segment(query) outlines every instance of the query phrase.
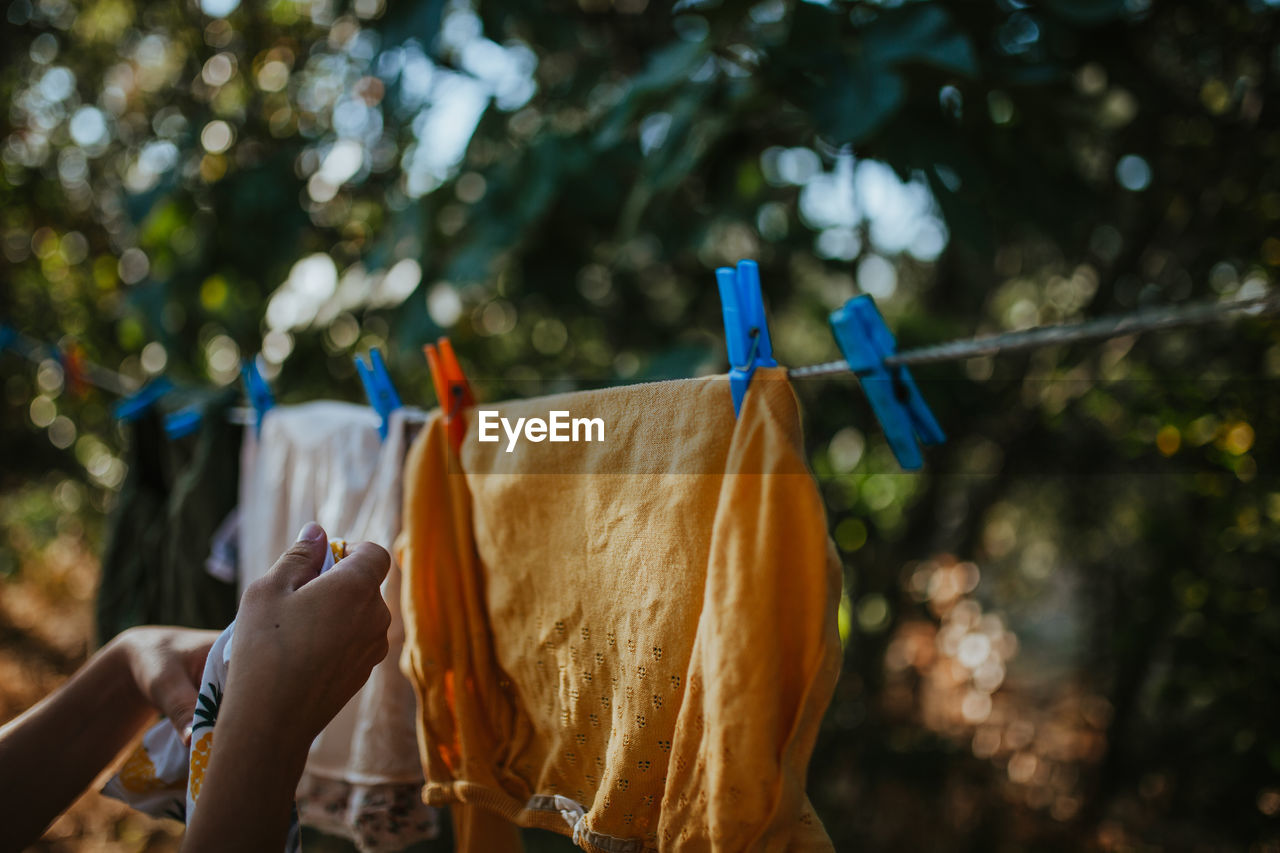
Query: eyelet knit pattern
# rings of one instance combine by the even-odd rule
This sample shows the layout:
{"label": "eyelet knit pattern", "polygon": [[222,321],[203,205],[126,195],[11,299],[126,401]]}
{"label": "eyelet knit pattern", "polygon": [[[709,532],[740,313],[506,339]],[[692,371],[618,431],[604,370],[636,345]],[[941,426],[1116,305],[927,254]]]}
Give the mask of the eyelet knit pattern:
{"label": "eyelet knit pattern", "polygon": [[[818,490],[804,463],[798,408],[782,369],[758,369],[738,419],[724,377],[656,383],[497,405],[503,417],[546,417],[551,409],[605,419],[605,443],[523,444],[510,454],[497,444],[478,442],[474,422],[455,457],[440,418],[428,422],[406,461],[404,529],[398,546],[406,636],[401,666],[419,694],[419,738],[428,802],[496,812],[515,824],[555,829],[591,852],[636,853],[651,850],[831,850],[831,845],[804,795],[804,777],[820,720],[834,689],[841,654],[836,624],[840,577]],[[510,850],[513,835],[476,829],[459,850]]]}

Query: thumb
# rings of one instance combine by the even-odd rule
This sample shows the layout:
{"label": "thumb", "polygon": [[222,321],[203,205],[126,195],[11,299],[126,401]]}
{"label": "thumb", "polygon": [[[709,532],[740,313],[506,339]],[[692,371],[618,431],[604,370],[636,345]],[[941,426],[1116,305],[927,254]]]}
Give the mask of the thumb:
{"label": "thumb", "polygon": [[293,546],[280,557],[269,573],[292,590],[297,589],[318,575],[323,564],[327,538],[325,531],[316,522],[308,522],[301,530]]}
{"label": "thumb", "polygon": [[175,728],[185,745],[190,745],[191,731],[197,700],[197,692],[194,685],[182,673],[174,672],[172,677],[164,679],[163,683],[156,685],[155,696],[159,709]]}

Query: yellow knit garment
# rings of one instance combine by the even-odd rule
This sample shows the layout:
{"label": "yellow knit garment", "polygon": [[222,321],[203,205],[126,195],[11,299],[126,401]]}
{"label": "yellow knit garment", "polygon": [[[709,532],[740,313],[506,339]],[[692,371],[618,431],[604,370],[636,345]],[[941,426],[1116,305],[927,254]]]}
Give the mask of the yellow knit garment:
{"label": "yellow knit garment", "polygon": [[[758,369],[737,420],[725,377],[664,382],[486,406],[509,418],[547,415],[554,409],[606,421],[604,442],[507,445],[477,442],[477,412],[471,412],[460,461],[450,450],[443,421],[435,417],[422,432],[406,461],[404,530],[399,541],[406,637],[401,666],[419,694],[419,744],[427,781],[423,797],[434,805],[456,804],[461,851],[518,850],[519,838],[503,820],[571,835],[589,852],[832,850],[804,792],[805,773],[819,725],[838,676],[840,649],[836,619],[841,577],[817,488],[804,463],[798,406],[782,369]],[[586,819],[565,818],[556,794],[582,805]]]}

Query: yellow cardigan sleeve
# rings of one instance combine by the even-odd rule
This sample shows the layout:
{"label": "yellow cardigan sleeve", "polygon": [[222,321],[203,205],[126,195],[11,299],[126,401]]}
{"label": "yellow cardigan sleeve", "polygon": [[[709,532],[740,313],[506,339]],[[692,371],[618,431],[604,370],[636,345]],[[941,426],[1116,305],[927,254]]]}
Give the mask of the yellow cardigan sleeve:
{"label": "yellow cardigan sleeve", "polygon": [[822,716],[834,689],[840,661],[837,613],[841,580],[839,563],[829,543],[820,495],[804,461],[796,400],[781,371],[757,371],[735,430],[713,529],[702,615],[689,668],[689,691],[678,718],[659,829],[661,848],[688,851],[768,851],[833,849],[805,796],[805,774]]}

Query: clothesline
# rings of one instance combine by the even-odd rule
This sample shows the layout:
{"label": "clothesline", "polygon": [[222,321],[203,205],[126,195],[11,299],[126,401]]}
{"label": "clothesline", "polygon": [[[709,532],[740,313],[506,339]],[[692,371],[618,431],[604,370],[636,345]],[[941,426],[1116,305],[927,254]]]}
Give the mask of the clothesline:
{"label": "clothesline", "polygon": [[[954,361],[983,356],[999,355],[1073,343],[1098,341],[1156,331],[1210,324],[1236,315],[1261,316],[1280,312],[1280,295],[1270,293],[1259,296],[1214,303],[1201,303],[1144,310],[1137,313],[1103,318],[1071,324],[1062,324],[982,336],[904,350],[886,358],[884,363],[890,367]],[[125,397],[136,391],[141,384],[130,377],[93,362],[83,360],[76,363],[83,380],[112,393]],[[15,330],[9,330],[5,345],[37,365],[52,355],[59,355],[57,350]],[[840,360],[813,365],[791,368],[787,372],[792,379],[836,375],[851,372],[847,362]],[[251,422],[250,412],[242,407],[230,410],[228,417],[233,422],[243,424]]]}
{"label": "clothesline", "polygon": [[[77,360],[76,369],[83,380],[94,386],[119,396],[127,396],[136,392],[142,385],[139,381],[106,367],[87,360]],[[0,332],[3,348],[7,348],[34,364],[39,364],[46,360],[56,360],[66,369],[66,363],[60,350],[15,330],[7,328]],[[235,407],[227,411],[227,420],[235,424],[246,425],[253,422],[250,410],[244,407]]]}
{"label": "clothesline", "polygon": [[[1236,314],[1258,316],[1280,312],[1280,295],[1269,293],[1261,296],[1214,303],[1199,303],[1146,310],[1132,314],[1102,318],[1078,323],[1046,326],[949,342],[902,351],[884,359],[885,365],[891,367],[962,360],[980,356],[1004,354],[1078,342],[1095,341],[1140,334],[1144,332],[1208,324]],[[847,361],[840,360],[821,364],[789,369],[789,377],[796,378],[833,375],[849,372]]]}
{"label": "clothesline", "polygon": [[[48,359],[58,361],[66,370],[61,351],[11,328],[7,328],[0,331],[4,346],[32,363],[39,364]],[[115,394],[125,396],[137,390],[139,383],[113,370],[86,360],[77,361],[77,368],[82,378],[91,384]]]}

